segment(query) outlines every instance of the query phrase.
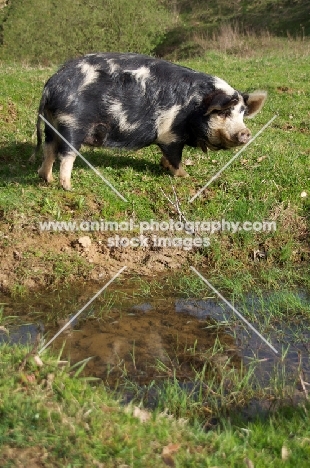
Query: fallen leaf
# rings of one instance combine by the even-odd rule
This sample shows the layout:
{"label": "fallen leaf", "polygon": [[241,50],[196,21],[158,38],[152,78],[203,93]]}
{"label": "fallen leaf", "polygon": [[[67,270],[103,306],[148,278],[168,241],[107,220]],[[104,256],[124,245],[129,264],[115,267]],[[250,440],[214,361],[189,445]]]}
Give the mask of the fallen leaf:
{"label": "fallen leaf", "polygon": [[137,418],[143,423],[149,420],[151,416],[151,415],[148,411],[140,409],[139,407],[134,407],[133,414],[133,416]]}
{"label": "fallen leaf", "polygon": [[257,158],[257,162],[261,162],[265,159],[266,159],[267,156],[265,155]]}
{"label": "fallen leaf", "polygon": [[41,359],[38,355],[35,355],[33,358],[38,367],[42,367],[44,365]]}
{"label": "fallen leaf", "polygon": [[0,326],[0,331],[2,331],[8,334],[9,333],[8,328],[7,330],[4,326]]}
{"label": "fallen leaf", "polygon": [[189,159],[186,159],[183,163],[183,165],[188,166],[193,166],[194,164],[193,160]]}
{"label": "fallen leaf", "polygon": [[254,468],[254,464],[250,459],[246,458],[245,457],[244,461],[247,467],[248,468]]}
{"label": "fallen leaf", "polygon": [[302,439],[301,440],[301,445],[304,446],[305,444],[310,445],[310,438],[304,438]]}
{"label": "fallen leaf", "polygon": [[169,444],[163,448],[162,455],[170,455],[178,451],[181,445],[179,444],[175,444],[171,443]]}
{"label": "fallen leaf", "polygon": [[283,444],[281,451],[281,457],[283,461],[289,460],[288,459],[290,456],[290,452],[288,448],[284,445]]}
{"label": "fallen leaf", "polygon": [[304,191],[303,192],[302,191],[300,195],[301,197],[302,198],[306,198],[308,194],[306,193],[308,192]]}
{"label": "fallen leaf", "polygon": [[175,465],[174,458],[173,460],[172,454],[176,453],[179,449],[181,445],[179,444],[175,444],[171,443],[164,447],[163,448],[161,457],[165,464],[169,466],[174,467]]}
{"label": "fallen leaf", "polygon": [[111,413],[120,411],[117,409],[119,408],[113,407],[111,407],[103,405],[102,407],[101,405],[101,410],[105,413]]}
{"label": "fallen leaf", "polygon": [[58,366],[63,367],[61,366],[66,366],[68,363],[68,361],[64,360],[59,360],[57,363]]}
{"label": "fallen leaf", "polygon": [[162,459],[164,463],[168,466],[173,467],[175,467],[175,463],[172,457],[173,456],[166,454],[168,455],[162,455]]}
{"label": "fallen leaf", "polygon": [[[99,462],[96,460],[92,460],[92,463],[94,467],[100,468],[104,468],[105,466],[104,464]],[[117,468],[129,468],[128,465],[119,465],[119,467]]]}
{"label": "fallen leaf", "polygon": [[29,374],[21,373],[20,375],[22,382],[27,383],[27,384],[30,383],[34,383],[36,382],[36,378],[34,374]]}
{"label": "fallen leaf", "polygon": [[279,93],[283,93],[285,92],[292,93],[293,90],[292,89],[287,87],[288,86],[280,86],[276,88]]}

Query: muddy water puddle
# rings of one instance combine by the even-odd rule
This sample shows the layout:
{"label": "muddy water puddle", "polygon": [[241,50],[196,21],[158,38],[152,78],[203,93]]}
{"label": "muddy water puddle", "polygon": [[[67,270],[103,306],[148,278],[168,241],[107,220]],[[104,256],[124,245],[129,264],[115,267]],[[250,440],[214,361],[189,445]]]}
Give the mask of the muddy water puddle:
{"label": "muddy water puddle", "polygon": [[[89,362],[87,372],[92,375],[102,378],[112,385],[123,376],[139,385],[147,385],[153,380],[173,377],[175,370],[179,379],[186,380],[193,378],[196,371],[200,371],[205,363],[207,351],[212,349],[216,340],[218,340],[228,356],[237,361],[237,350],[232,337],[225,332],[207,331],[211,320],[196,320],[187,314],[177,314],[172,304],[158,305],[144,304],[141,309],[148,309],[144,311],[133,309],[129,312],[110,317],[106,322],[101,324],[94,319],[80,325],[80,330],[70,332],[68,336],[65,351],[69,353],[72,360],[76,361],[86,357],[94,356]],[[62,340],[54,345],[59,346]]]}
{"label": "muddy water puddle", "polygon": [[[261,332],[279,351],[278,357],[252,332],[237,320],[227,306],[214,298],[190,299],[175,297],[164,297],[147,299],[131,296],[128,289],[124,288],[121,292],[115,290],[111,296],[106,295],[97,300],[50,345],[55,351],[63,347],[62,359],[69,359],[72,364],[89,358],[83,374],[99,378],[114,388],[124,378],[141,386],[176,376],[182,382],[192,382],[196,374],[204,369],[207,376],[215,367],[238,368],[249,366],[254,360],[257,364],[255,372],[258,381],[268,385],[270,378],[276,367],[285,368],[286,374],[294,379],[302,369],[305,382],[310,382],[310,319],[307,324],[303,318],[291,322],[281,318],[270,325],[268,321],[268,309],[263,310],[257,298],[249,295],[243,303],[234,305],[241,311],[252,308],[260,316]],[[15,301],[3,297],[4,316],[15,316],[10,320],[9,333],[0,332],[0,341],[14,343],[33,343],[39,333],[47,341],[98,291],[82,287],[77,290],[54,293],[50,297],[37,295],[32,299]]]}

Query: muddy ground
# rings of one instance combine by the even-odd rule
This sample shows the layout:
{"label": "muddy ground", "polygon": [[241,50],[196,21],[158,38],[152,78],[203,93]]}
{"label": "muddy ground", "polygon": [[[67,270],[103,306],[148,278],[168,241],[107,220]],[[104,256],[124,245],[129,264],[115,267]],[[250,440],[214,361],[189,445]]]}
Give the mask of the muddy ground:
{"label": "muddy ground", "polygon": [[[32,290],[86,281],[104,281],[114,276],[123,266],[127,266],[125,275],[144,275],[150,277],[155,276],[163,272],[172,272],[193,265],[203,269],[225,269],[228,275],[234,274],[238,264],[242,263],[247,271],[264,270],[277,265],[283,269],[286,265],[281,252],[288,240],[287,234],[299,240],[290,256],[290,262],[298,268],[304,266],[308,261],[310,250],[308,232],[305,218],[298,215],[295,210],[289,206],[284,209],[282,205],[271,216],[271,220],[276,220],[282,235],[274,238],[268,235],[259,241],[255,239],[245,247],[228,234],[218,233],[222,255],[220,260],[214,248],[215,237],[209,237],[210,244],[206,247],[194,247],[190,250],[184,247],[157,247],[153,240],[154,233],[147,233],[148,242],[147,246],[131,247],[109,246],[109,238],[114,238],[118,233],[114,231],[77,232],[64,232],[42,231],[33,215],[29,221],[24,214],[11,212],[9,217],[0,211],[0,293],[21,293]],[[195,232],[194,236],[186,233],[186,240],[206,239]],[[119,237],[128,236],[128,232],[120,233]],[[132,232],[129,237],[140,235]],[[175,232],[170,239],[176,239]],[[227,254],[231,260],[227,261]],[[159,236],[163,234],[155,233]]]}
{"label": "muddy ground", "polygon": [[31,290],[66,282],[95,280],[100,281],[111,277],[121,268],[126,265],[127,267],[126,273],[153,276],[165,270],[175,270],[185,265],[193,254],[180,248],[165,248],[152,246],[135,248],[129,247],[108,247],[108,233],[87,234],[83,233],[62,233],[40,232],[36,226],[21,227],[1,224],[0,229],[0,292],[11,292],[17,289]]}

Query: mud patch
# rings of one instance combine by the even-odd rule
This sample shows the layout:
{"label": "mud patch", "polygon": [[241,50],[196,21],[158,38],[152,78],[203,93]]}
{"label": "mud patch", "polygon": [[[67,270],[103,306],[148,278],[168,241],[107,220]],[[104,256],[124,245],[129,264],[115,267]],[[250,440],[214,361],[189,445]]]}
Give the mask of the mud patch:
{"label": "mud patch", "polygon": [[62,285],[84,280],[100,281],[111,277],[125,264],[131,272],[143,275],[152,276],[164,271],[174,270],[186,265],[190,254],[182,249],[173,249],[161,247],[135,248],[107,247],[107,233],[98,233],[94,236],[83,236],[77,233],[51,233],[41,232],[29,226],[14,226],[14,229],[8,224],[2,226],[2,232],[0,232],[0,292],[21,292],[29,290],[34,290],[46,287]]}

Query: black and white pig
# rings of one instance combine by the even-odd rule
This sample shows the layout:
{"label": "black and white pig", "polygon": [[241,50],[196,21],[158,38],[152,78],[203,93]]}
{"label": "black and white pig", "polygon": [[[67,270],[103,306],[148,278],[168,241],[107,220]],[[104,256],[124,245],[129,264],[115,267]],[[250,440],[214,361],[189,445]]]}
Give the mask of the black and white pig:
{"label": "black and white pig", "polygon": [[[239,92],[222,79],[162,60],[138,54],[102,53],[92,53],[65,63],[45,84],[38,112],[78,151],[82,144],[101,147],[132,149],[139,149],[156,143],[162,152],[161,164],[176,176],[188,176],[181,164],[183,146],[200,147],[203,151],[227,149],[242,145],[249,141],[251,133],[243,121],[243,117],[253,117],[263,106],[267,93],[263,91],[248,93]],[[44,160],[38,172],[40,177],[48,182],[52,181],[52,168],[57,155],[60,160],[60,183],[65,190],[71,189],[71,172],[76,155],[67,143],[45,123]],[[38,116],[37,127],[38,142],[34,155],[38,152],[42,142],[40,124],[42,120]]]}

